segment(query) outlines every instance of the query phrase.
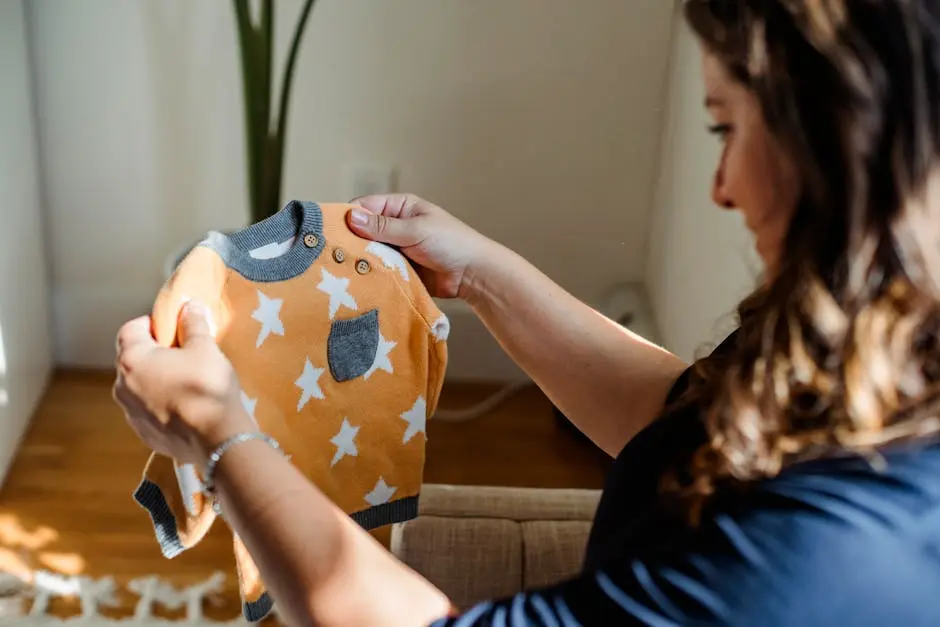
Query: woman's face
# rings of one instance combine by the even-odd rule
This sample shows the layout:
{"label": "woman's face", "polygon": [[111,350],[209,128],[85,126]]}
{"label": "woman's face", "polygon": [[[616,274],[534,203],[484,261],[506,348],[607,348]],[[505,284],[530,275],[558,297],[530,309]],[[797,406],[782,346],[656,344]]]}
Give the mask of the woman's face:
{"label": "woman's face", "polygon": [[740,211],[747,227],[754,236],[756,250],[769,270],[773,271],[779,261],[789,222],[794,212],[799,190],[796,170],[776,144],[765,123],[756,96],[739,82],[733,79],[715,56],[703,48],[703,67],[706,92],[705,105],[714,124],[711,130],[720,138],[723,147],[712,185],[712,198],[719,206]]}

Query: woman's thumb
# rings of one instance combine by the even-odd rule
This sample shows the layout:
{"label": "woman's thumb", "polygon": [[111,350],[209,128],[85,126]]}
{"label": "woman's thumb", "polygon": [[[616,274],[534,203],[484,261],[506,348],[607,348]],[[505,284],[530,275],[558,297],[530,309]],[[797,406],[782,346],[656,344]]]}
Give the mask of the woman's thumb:
{"label": "woman's thumb", "polygon": [[186,346],[203,340],[215,341],[215,326],[208,307],[202,302],[195,300],[191,300],[185,304],[181,316],[179,334],[180,346]]}
{"label": "woman's thumb", "polygon": [[351,229],[357,234],[362,237],[396,246],[410,246],[418,243],[420,238],[416,231],[415,219],[405,219],[395,218],[372,212],[362,208],[352,208],[348,215],[348,222]]}

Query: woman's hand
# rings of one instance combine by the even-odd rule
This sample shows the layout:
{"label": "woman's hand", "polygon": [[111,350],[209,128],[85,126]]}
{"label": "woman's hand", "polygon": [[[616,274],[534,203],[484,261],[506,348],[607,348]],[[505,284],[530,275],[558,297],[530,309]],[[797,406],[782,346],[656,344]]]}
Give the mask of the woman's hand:
{"label": "woman's hand", "polygon": [[465,297],[471,267],[485,255],[485,251],[493,242],[436,205],[410,194],[360,196],[352,201],[368,211],[352,210],[347,217],[350,228],[361,237],[393,245],[418,265],[418,272],[432,296],[447,298]]}
{"label": "woman's hand", "polygon": [[[358,524],[334,504],[279,452],[257,440],[231,448],[216,470],[215,487],[228,524],[243,541],[288,625],[426,625],[449,612],[448,598],[412,570],[400,563]],[[241,406],[240,388],[232,366],[217,346],[202,308],[190,301],[180,316],[180,348],[165,348],[153,340],[149,317],[129,321],[118,333],[117,378],[113,396],[124,409],[131,426],[149,447],[182,463],[192,463],[204,470],[209,452],[234,433],[259,429]]]}
{"label": "woman's hand", "polygon": [[158,345],[152,336],[149,317],[141,317],[126,323],[117,336],[117,380],[113,389],[114,398],[123,408],[129,424],[143,441],[156,452],[172,457],[182,463],[192,463],[203,469],[211,450],[226,438],[240,431],[252,431],[256,428],[241,406],[238,393],[239,387],[233,368],[218,347],[212,335],[202,307],[190,301],[181,312],[181,348],[168,348]]}

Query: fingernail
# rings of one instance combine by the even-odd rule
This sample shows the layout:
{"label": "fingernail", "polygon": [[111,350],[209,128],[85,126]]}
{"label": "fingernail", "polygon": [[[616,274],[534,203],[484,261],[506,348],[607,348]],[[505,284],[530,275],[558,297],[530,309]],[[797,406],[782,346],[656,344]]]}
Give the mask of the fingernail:
{"label": "fingernail", "polygon": [[187,314],[195,314],[204,317],[208,317],[209,313],[208,307],[200,301],[195,299],[191,299],[185,305]]}
{"label": "fingernail", "polygon": [[361,226],[367,226],[369,221],[368,215],[365,211],[358,209],[353,209],[351,212],[351,219],[352,223]]}

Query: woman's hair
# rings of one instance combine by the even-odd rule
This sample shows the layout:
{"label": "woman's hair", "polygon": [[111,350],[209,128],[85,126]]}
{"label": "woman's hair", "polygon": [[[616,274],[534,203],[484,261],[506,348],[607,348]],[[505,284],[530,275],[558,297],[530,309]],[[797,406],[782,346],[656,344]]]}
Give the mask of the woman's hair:
{"label": "woman's hair", "polygon": [[683,15],[706,49],[723,63],[730,75],[755,93],[769,132],[799,172],[800,195],[776,272],[738,308],[739,327],[726,347],[698,361],[687,397],[705,403],[708,440],[672,487],[688,498],[694,513],[720,485],[741,486],[753,480],[774,475],[791,462],[853,452],[875,459],[881,446],[940,432],[940,344],[940,10],[938,0],[686,0]]}

